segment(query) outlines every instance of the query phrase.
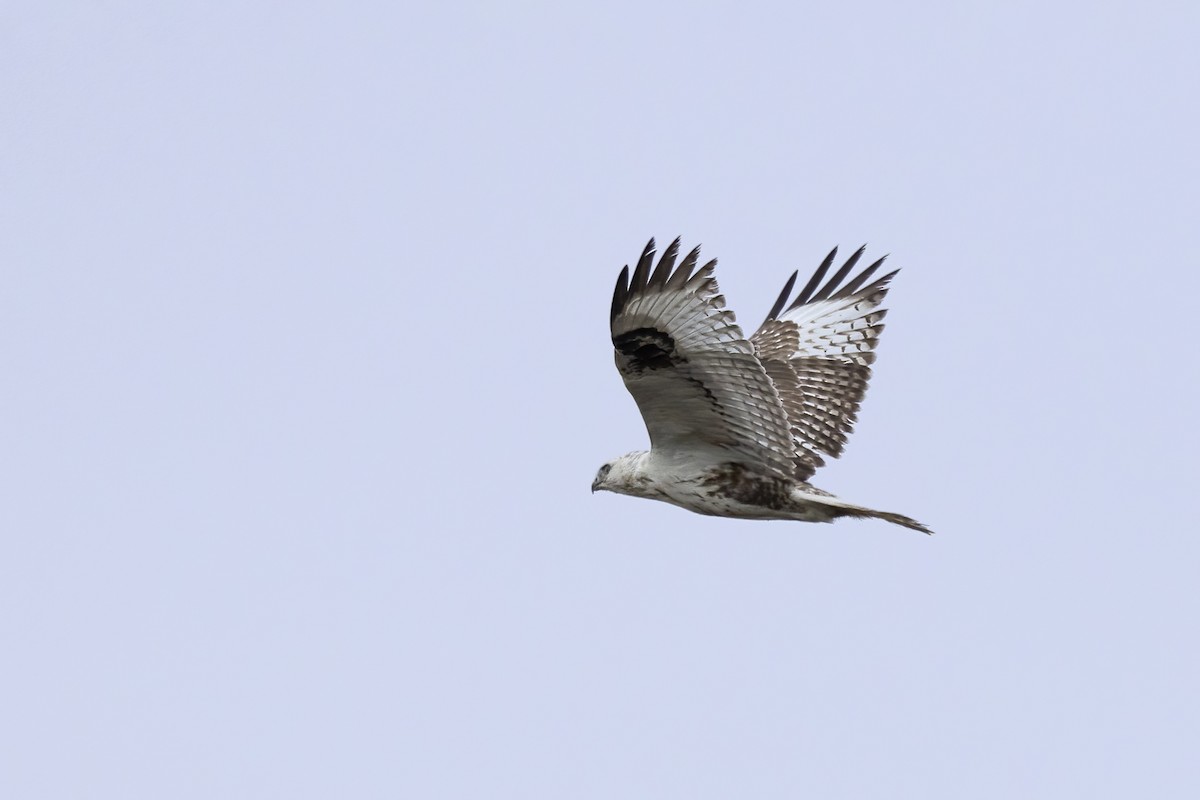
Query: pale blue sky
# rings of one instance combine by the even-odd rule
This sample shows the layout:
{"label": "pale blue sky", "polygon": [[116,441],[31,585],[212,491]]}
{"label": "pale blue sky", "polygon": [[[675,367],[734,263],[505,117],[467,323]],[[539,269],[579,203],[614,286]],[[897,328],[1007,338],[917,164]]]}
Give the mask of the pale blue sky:
{"label": "pale blue sky", "polygon": [[[1200,546],[1195,513],[1198,391],[1194,315],[1200,174],[1195,3],[482,4],[284,3],[10,2],[0,10],[0,364],[0,508],[0,796],[18,798],[797,798],[1195,797],[1200,790]],[[832,244],[868,247],[901,268],[872,386],[846,453],[814,480],[848,500],[913,515],[939,531],[932,538],[877,522],[763,523],[704,518],[661,504],[588,491],[598,465],[647,441],[639,416],[612,366],[606,314],[613,280],[650,236],[703,244],[741,321],[757,324],[792,269],[811,270]]]}

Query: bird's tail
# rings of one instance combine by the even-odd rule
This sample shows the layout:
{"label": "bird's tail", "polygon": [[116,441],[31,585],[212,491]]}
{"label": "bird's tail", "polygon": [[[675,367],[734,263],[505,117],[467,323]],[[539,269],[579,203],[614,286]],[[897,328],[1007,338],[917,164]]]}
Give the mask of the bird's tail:
{"label": "bird's tail", "polygon": [[922,532],[929,535],[934,533],[929,527],[909,517],[897,513],[878,511],[863,509],[861,513],[851,513],[852,516],[868,517],[881,519],[901,526]]}
{"label": "bird's tail", "polygon": [[848,503],[832,496],[820,498],[820,502],[828,508],[833,517],[877,518],[895,524],[931,535],[933,531],[925,525],[907,516],[891,512],[880,511]]}

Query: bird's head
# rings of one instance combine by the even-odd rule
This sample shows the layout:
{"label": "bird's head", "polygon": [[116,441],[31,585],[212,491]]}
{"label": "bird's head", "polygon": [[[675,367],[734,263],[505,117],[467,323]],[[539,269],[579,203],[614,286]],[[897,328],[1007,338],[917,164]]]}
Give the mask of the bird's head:
{"label": "bird's head", "polygon": [[592,492],[603,490],[626,494],[631,494],[634,486],[638,484],[638,477],[642,461],[647,454],[643,452],[636,452],[627,454],[606,463],[600,467],[592,484]]}
{"label": "bird's head", "polygon": [[600,467],[593,481],[591,489],[593,494],[599,490],[605,490],[608,488],[605,483],[611,471],[612,463],[606,463]]}

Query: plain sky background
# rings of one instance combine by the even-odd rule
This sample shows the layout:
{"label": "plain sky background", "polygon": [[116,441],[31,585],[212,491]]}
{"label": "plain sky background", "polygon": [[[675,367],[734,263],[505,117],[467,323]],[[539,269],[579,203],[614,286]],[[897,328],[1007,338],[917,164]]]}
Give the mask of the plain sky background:
{"label": "plain sky background", "polygon": [[[1200,796],[1200,688],[1196,304],[1200,167],[1196,3],[401,4],[36,2],[0,6],[0,365],[0,795],[11,798],[1016,798]],[[606,316],[614,277],[651,236],[703,244],[742,323],[757,324],[792,269],[811,270],[834,243],[901,266],[872,387],[845,455],[814,479],[846,499],[915,516],[939,532],[932,538],[878,522],[762,523],[705,518],[662,504],[588,491],[598,465],[647,441],[638,413],[612,366]]]}

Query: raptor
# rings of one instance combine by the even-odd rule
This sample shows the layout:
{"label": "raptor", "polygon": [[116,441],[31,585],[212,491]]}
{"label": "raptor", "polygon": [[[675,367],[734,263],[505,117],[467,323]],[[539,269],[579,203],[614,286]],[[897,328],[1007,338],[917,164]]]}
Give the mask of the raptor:
{"label": "raptor", "polygon": [[828,522],[841,517],[877,518],[930,534],[930,528],[906,516],[848,503],[808,483],[825,458],[840,456],[865,393],[886,310],[880,307],[897,270],[875,277],[885,258],[880,258],[850,278],[864,253],[861,247],[827,280],[838,250],[831,251],[794,299],[792,295],[799,273],[793,272],[761,327],[748,339],[726,306],[714,276],[715,259],[698,267],[700,251],[697,246],[679,262],[680,239],[673,241],[655,265],[656,245],[651,238],[631,274],[627,265],[620,273],[612,299],[610,324],[617,368],[642,413],[652,449],[632,452],[601,465],[591,488],[667,502],[700,514],[748,519],[773,519]]}

